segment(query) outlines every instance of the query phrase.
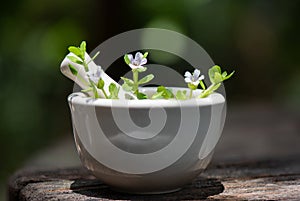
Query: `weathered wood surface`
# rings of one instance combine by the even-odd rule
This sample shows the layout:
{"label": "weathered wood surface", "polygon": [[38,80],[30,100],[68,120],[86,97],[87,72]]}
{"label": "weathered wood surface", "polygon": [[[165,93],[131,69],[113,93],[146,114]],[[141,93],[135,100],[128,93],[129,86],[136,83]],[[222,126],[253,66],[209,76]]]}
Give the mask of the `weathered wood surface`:
{"label": "weathered wood surface", "polygon": [[108,200],[300,200],[300,161],[299,157],[295,157],[295,159],[289,160],[272,161],[250,162],[231,164],[213,164],[191,184],[185,187],[180,191],[173,193],[158,195],[131,195],[112,191],[110,188],[89,174],[83,168],[45,170],[23,170],[18,172],[12,176],[9,182],[9,199],[12,200]]}

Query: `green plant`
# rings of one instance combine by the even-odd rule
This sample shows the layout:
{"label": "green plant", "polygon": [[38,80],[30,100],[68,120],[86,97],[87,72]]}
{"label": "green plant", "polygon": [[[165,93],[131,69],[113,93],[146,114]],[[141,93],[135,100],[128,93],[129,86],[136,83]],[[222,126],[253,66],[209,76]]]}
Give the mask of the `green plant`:
{"label": "green plant", "polygon": [[[104,95],[105,99],[118,99],[119,87],[118,87],[113,83],[109,84],[109,89],[110,95],[108,95],[104,88],[105,84],[105,82],[101,78],[103,71],[101,67],[101,66],[92,67],[88,64],[91,62],[99,55],[99,51],[88,61],[86,61],[86,42],[82,41],[79,47],[71,46],[67,49],[74,55],[70,55],[66,57],[73,62],[77,64],[80,64],[84,69],[86,73],[85,78],[80,75],[75,67],[71,64],[69,64],[69,68],[73,75],[74,75],[84,83],[88,85],[87,89],[81,91],[84,92],[88,92],[92,91],[94,95],[94,98],[100,98],[99,94],[98,93],[98,89],[101,90]],[[86,77],[86,79],[90,82],[86,83],[85,79]]]}
{"label": "green plant", "polygon": [[148,52],[147,52],[143,54],[139,52],[137,52],[134,57],[130,54],[125,54],[124,59],[126,64],[130,66],[132,70],[133,78],[133,80],[123,77],[120,78],[125,82],[122,86],[122,87],[125,91],[129,91],[135,94],[138,99],[146,99],[148,98],[146,94],[139,92],[139,88],[138,90],[140,84],[144,84],[150,82],[154,77],[153,73],[146,76],[139,80],[139,73],[147,70],[148,69],[142,65],[147,64],[147,60]]}
{"label": "green plant", "polygon": [[[196,98],[206,98],[219,88],[222,82],[230,78],[234,73],[234,71],[228,75],[226,71],[222,72],[221,67],[217,65],[214,66],[209,69],[208,73],[211,84],[207,89],[204,80],[204,75],[201,75],[200,69],[195,69],[193,73],[187,71],[184,75],[184,79],[190,91],[188,95],[186,90],[177,90],[175,95],[172,90],[162,86],[157,87],[156,93],[150,97],[139,91],[139,87],[141,84],[145,84],[149,82],[154,78],[154,74],[147,75],[139,80],[139,73],[146,71],[148,69],[144,66],[147,62],[148,51],[144,54],[137,52],[133,58],[133,54],[124,54],[124,62],[131,68],[133,80],[122,76],[121,78],[124,82],[122,85],[123,90],[133,93],[137,99],[172,99],[185,100],[194,98],[194,92],[200,85],[202,89],[201,94]],[[120,88],[115,83],[111,83],[108,87],[109,94],[104,90],[105,82],[102,78],[103,72],[101,66],[93,65],[88,65],[99,55],[98,51],[88,62],[86,59],[86,44],[84,40],[79,47],[71,46],[67,49],[73,54],[68,55],[67,58],[74,63],[82,66],[86,74],[82,75],[78,72],[78,69],[71,64],[68,65],[71,73],[88,86],[83,92],[93,92],[94,98],[103,98],[99,96],[98,89],[103,93],[104,98],[108,99],[118,99],[118,96]]]}

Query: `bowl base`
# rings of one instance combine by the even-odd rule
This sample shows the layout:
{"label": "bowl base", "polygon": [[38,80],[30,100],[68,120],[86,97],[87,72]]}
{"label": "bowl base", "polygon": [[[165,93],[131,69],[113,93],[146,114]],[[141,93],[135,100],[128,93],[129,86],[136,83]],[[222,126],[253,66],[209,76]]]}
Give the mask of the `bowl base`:
{"label": "bowl base", "polygon": [[128,191],[116,188],[110,187],[112,190],[117,192],[129,194],[145,195],[151,195],[162,194],[173,193],[181,190],[183,188],[169,189],[171,190],[157,191],[143,191],[145,192],[141,191]]}

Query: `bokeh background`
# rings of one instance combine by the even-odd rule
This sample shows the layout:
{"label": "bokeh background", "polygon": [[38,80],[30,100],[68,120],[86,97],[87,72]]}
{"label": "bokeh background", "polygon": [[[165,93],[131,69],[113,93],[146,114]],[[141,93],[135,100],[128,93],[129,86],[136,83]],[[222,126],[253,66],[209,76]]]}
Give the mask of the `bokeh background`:
{"label": "bokeh background", "polygon": [[[229,106],[247,103],[261,103],[287,109],[299,115],[300,91],[300,65],[299,61],[300,51],[300,0],[285,1],[281,0],[274,1],[260,0],[227,0],[223,1],[211,0],[176,0],[168,1],[154,0],[110,1],[45,0],[41,1],[31,0],[15,0],[2,2],[0,8],[0,98],[1,102],[0,125],[0,186],[2,198],[8,176],[26,163],[30,157],[54,143],[71,136],[71,123],[66,98],[73,88],[73,83],[62,75],[59,71],[59,65],[66,54],[68,45],[78,45],[83,40],[87,40],[89,52],[102,42],[111,37],[122,32],[137,28],[154,27],[170,29],[184,34],[198,42],[211,56],[215,62],[227,70],[236,70],[236,74],[226,85]],[[170,61],[164,64],[169,65],[176,65]]]}

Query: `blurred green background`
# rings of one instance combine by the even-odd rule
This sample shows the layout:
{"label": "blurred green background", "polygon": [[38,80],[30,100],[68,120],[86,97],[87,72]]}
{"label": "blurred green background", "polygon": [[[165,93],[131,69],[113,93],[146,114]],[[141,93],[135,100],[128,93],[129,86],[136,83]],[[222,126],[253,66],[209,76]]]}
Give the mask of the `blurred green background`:
{"label": "blurred green background", "polygon": [[230,104],[252,101],[258,101],[283,105],[299,111],[300,95],[300,64],[298,60],[300,55],[300,28],[299,24],[300,14],[300,1],[296,0],[286,1],[248,0],[241,1],[237,0],[181,0],[163,1],[159,0],[143,1],[103,1],[45,0],[41,1],[31,0],[2,1],[0,9],[0,83],[1,89],[0,98],[1,102],[0,125],[0,179],[2,188],[8,176],[21,166],[28,157],[54,141],[60,140],[63,136],[70,135],[71,129],[70,119],[66,97],[72,91],[73,83],[63,76],[59,70],[59,65],[66,53],[68,45],[78,45],[83,40],[87,40],[89,52],[105,40],[119,33],[133,29],[148,27],[155,27],[171,29],[184,34],[198,42],[211,56],[215,62],[230,71],[235,69],[237,73],[233,79],[225,84]]}

